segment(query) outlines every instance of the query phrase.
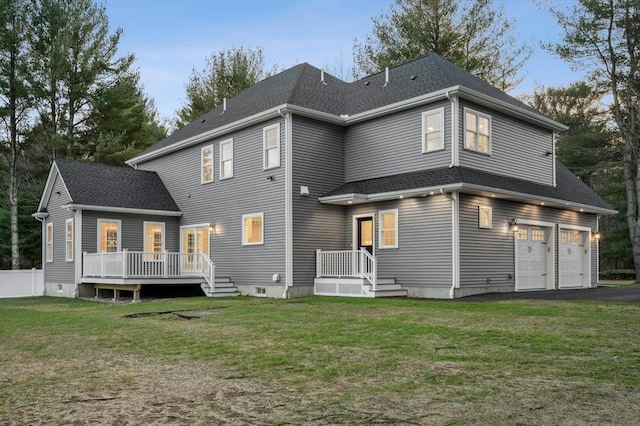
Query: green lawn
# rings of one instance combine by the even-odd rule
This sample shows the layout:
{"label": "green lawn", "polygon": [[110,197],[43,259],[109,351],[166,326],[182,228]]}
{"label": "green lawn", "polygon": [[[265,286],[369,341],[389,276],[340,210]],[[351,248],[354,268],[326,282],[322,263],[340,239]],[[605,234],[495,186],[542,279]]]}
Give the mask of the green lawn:
{"label": "green lawn", "polygon": [[47,297],[0,300],[0,424],[102,423],[115,424],[355,424],[632,424],[640,422],[640,305],[619,303],[519,301],[469,302],[327,298],[272,300],[240,297],[229,299],[188,298],[130,304],[113,304]]}

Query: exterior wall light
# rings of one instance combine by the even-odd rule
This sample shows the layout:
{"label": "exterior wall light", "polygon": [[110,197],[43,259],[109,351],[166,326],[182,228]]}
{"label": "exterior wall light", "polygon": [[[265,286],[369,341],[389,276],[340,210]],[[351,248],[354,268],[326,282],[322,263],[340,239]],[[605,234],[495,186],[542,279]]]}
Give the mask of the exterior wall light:
{"label": "exterior wall light", "polygon": [[592,230],[592,236],[596,241],[599,240],[600,240],[601,236],[600,232],[598,230],[594,230],[593,232]]}
{"label": "exterior wall light", "polygon": [[214,223],[209,223],[209,225],[208,229],[210,234],[215,234],[216,230],[216,224]]}
{"label": "exterior wall light", "polygon": [[519,228],[518,223],[516,218],[512,218],[514,219],[509,220],[508,225],[509,223],[509,229],[515,233],[519,231]]}

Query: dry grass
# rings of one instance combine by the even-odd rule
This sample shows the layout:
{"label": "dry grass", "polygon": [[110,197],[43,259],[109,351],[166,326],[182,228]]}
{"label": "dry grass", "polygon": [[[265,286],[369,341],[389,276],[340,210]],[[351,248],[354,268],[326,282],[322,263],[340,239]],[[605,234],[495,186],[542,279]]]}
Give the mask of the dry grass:
{"label": "dry grass", "polygon": [[[291,302],[248,299],[218,300],[199,298],[116,306],[81,301],[44,298],[0,301],[0,425],[101,424],[434,424],[438,425],[497,424],[627,425],[639,423],[640,379],[637,374],[640,363],[640,305],[618,304],[519,301],[480,303],[457,303],[399,300],[305,299]],[[128,318],[125,314],[179,310],[181,312]]]}

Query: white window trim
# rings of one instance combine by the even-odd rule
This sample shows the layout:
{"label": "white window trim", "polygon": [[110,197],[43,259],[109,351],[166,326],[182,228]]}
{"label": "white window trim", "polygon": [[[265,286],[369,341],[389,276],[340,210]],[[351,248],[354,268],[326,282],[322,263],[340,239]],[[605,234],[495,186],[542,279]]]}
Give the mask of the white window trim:
{"label": "white window trim", "polygon": [[[478,227],[484,229],[492,229],[493,227],[492,207],[484,206],[479,206],[478,209]],[[489,223],[486,225],[482,223],[482,213],[484,212],[488,212],[489,214]]]}
{"label": "white window trim", "polygon": [[[185,230],[191,230],[197,233],[199,229],[205,228],[209,229],[211,223],[201,223],[197,224],[189,225],[184,225],[180,226],[180,251],[182,251],[184,246],[184,238],[183,240],[184,235],[183,234]],[[208,255],[211,256],[211,234],[209,233],[206,241],[207,243]]]}
{"label": "white window trim", "polygon": [[[242,246],[260,245],[264,245],[265,235],[265,230],[264,213],[257,213],[247,214],[242,216]],[[245,225],[245,219],[254,217],[260,217],[262,226],[262,238],[260,242],[256,242],[250,243],[246,242],[245,233],[246,232]]]}
{"label": "white window trim", "polygon": [[121,220],[115,219],[97,219],[97,239],[96,237],[97,245],[97,253],[101,253],[101,242],[102,237],[101,230],[101,224],[106,222],[107,223],[117,223],[117,252],[119,252],[123,249],[121,249],[122,240],[121,235],[122,231]]}
{"label": "white window trim", "polygon": [[[214,181],[214,150],[212,144],[201,148],[200,165],[201,180],[201,184],[210,183]],[[204,159],[204,150],[211,150],[211,180],[205,180],[204,173],[204,166],[205,168]]]}
{"label": "white window trim", "polygon": [[[439,108],[423,112],[421,116],[422,120],[422,153],[434,152],[444,150],[445,148],[445,118],[444,120],[445,110],[443,106]],[[427,149],[427,141],[426,134],[427,130],[425,125],[426,123],[426,117],[436,114],[440,114],[440,128],[441,130],[440,147],[435,149]]]}
{"label": "white window trim", "polygon": [[[382,210],[378,212],[378,218],[379,224],[378,228],[379,238],[378,237],[379,244],[379,248],[381,249],[398,248],[398,241],[399,237],[398,232],[398,209],[390,209],[386,210]],[[393,212],[394,216],[395,244],[391,245],[385,245],[383,235],[383,215],[388,214]]]}
{"label": "white window trim", "polygon": [[[276,124],[263,128],[263,170],[267,170],[276,168],[280,167],[280,123],[276,123]],[[277,129],[277,144],[276,148],[271,149],[276,149],[278,153],[277,158],[277,164],[272,166],[267,166],[267,150],[266,143],[267,139],[266,136],[268,131],[273,129]]]}
{"label": "white window trim", "polygon": [[[66,262],[74,262],[74,236],[75,232],[74,225],[74,220],[71,218],[66,220],[65,225],[65,256]],[[68,229],[70,223],[71,225],[71,236],[69,240]],[[71,243],[71,249],[69,249],[69,243]]]}
{"label": "white window trim", "polygon": [[[233,138],[219,142],[219,179],[222,180],[232,178],[234,173],[234,147]],[[231,161],[231,171],[229,176],[223,176],[223,170],[224,172],[223,163],[223,146],[231,144],[231,157],[227,161]]]}
{"label": "white window trim", "polygon": [[[54,261],[54,242],[53,227],[53,223],[51,222],[46,224],[45,237],[45,259],[48,264]],[[51,248],[49,251],[49,236],[51,236]]]}
{"label": "white window trim", "polygon": [[146,247],[148,239],[148,229],[147,229],[149,225],[153,226],[157,225],[161,226],[161,248],[160,252],[164,252],[166,250],[165,239],[165,223],[163,222],[143,221],[143,236],[144,240],[143,247],[145,252],[150,252],[152,251],[147,251],[147,247]]}
{"label": "white window trim", "polygon": [[[486,113],[482,112],[469,108],[465,107],[463,110],[463,146],[465,150],[479,154],[491,156],[492,152],[492,116]],[[488,144],[488,151],[484,152],[477,149],[474,149],[467,147],[467,139],[466,114],[469,113],[473,114],[487,119],[489,128],[488,131],[488,135],[489,139]]]}

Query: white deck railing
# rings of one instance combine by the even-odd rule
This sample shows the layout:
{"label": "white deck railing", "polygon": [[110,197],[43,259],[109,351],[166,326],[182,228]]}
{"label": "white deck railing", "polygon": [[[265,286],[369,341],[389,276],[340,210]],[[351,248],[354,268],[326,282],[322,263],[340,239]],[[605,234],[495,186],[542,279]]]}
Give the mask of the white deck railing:
{"label": "white deck railing", "polygon": [[373,292],[376,290],[377,280],[377,263],[375,257],[366,250],[339,250],[325,251],[317,249],[316,252],[316,277],[323,277],[352,278],[363,278],[371,283]]}
{"label": "white deck railing", "polygon": [[121,252],[101,253],[83,253],[83,277],[115,278],[166,278],[189,277],[204,277],[212,287],[215,277],[215,266],[204,253],[192,254],[185,253],[155,252],[145,252],[129,251],[125,249]]}

